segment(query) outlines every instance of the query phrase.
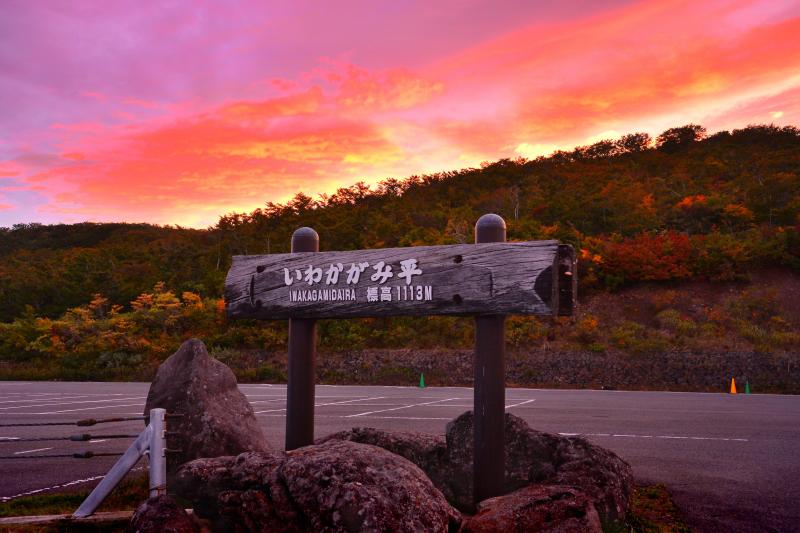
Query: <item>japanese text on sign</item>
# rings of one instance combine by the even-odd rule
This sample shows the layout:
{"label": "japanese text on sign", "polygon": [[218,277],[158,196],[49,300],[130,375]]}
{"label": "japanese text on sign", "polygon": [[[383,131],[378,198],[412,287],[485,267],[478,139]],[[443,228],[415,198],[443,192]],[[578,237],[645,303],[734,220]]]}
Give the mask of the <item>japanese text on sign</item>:
{"label": "japanese text on sign", "polygon": [[[333,263],[324,268],[309,264],[305,267],[292,269],[283,268],[283,278],[285,286],[292,286],[296,283],[296,290],[289,290],[289,301],[294,302],[323,301],[358,301],[355,287],[335,288],[329,286],[338,284],[340,275],[344,275],[345,285],[358,285],[362,278],[362,274],[375,284],[366,288],[363,299],[367,302],[418,301],[431,301],[433,297],[433,287],[429,285],[411,285],[415,275],[420,277],[423,273],[416,258],[400,261],[398,273],[394,271],[392,266],[384,261],[380,261],[372,265],[368,262],[354,262],[347,267],[342,263]],[[393,278],[400,280],[400,284],[390,286],[384,285]],[[324,288],[313,288],[317,284],[327,286]]]}

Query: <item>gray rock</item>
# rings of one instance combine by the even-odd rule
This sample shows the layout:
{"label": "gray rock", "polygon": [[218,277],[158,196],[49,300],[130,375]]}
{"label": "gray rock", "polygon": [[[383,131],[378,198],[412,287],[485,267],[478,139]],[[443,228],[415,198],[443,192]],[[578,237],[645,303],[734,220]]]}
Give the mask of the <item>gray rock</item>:
{"label": "gray rock", "polygon": [[197,516],[211,520],[215,526],[213,530],[232,531],[261,531],[292,532],[303,531],[304,518],[299,516],[279,474],[280,467],[287,458],[283,452],[266,453],[256,452],[246,452],[236,457],[223,457],[194,460],[183,465],[176,474],[172,487],[176,494],[192,502],[194,512]]}
{"label": "gray rock", "polygon": [[[521,419],[506,412],[505,419],[505,452],[506,450],[504,492],[509,493],[518,488],[537,482],[543,482],[551,478],[555,473],[557,447],[561,437],[533,430]],[[454,498],[453,504],[464,512],[474,512],[473,495],[473,471],[474,419],[472,411],[467,411],[447,424],[446,431],[448,469],[450,473],[449,480]]]}
{"label": "gray rock", "polygon": [[193,520],[177,502],[170,496],[163,495],[151,498],[139,506],[133,515],[129,527],[129,532],[134,533],[197,533],[199,529]]}
{"label": "gray rock", "polygon": [[[520,488],[535,484],[565,485],[574,487],[591,497],[597,510],[604,519],[613,520],[624,518],[633,486],[632,470],[628,464],[612,452],[594,445],[581,438],[560,436],[533,430],[521,418],[505,413],[506,456],[504,493],[508,494]],[[333,434],[323,438],[319,442],[341,439],[379,446],[408,459],[422,469],[453,506],[466,513],[475,513],[473,498],[473,412],[468,411],[447,424],[445,442],[440,437],[410,432],[391,432],[368,428],[358,428]]]}
{"label": "gray rock", "polygon": [[173,487],[179,495],[192,501],[196,514],[213,519],[216,529],[234,531],[387,531],[421,531],[444,532],[457,530],[461,518],[420,469],[404,458],[377,447],[353,442],[333,440],[284,453],[245,453],[238,456],[195,460],[184,465],[178,472]]}
{"label": "gray rock", "polygon": [[299,510],[308,517],[312,531],[359,531],[414,532],[418,531],[445,532],[459,524],[460,516],[419,468],[404,458],[374,446],[344,441],[330,441],[322,444],[298,449],[287,453],[288,458],[282,469],[282,476]]}
{"label": "gray rock", "polygon": [[183,343],[178,351],[161,364],[149,390],[144,412],[147,417],[151,408],[164,408],[169,413],[183,413],[183,418],[168,420],[167,424],[169,432],[176,432],[177,436],[167,441],[171,449],[181,449],[180,453],[169,455],[168,467],[171,474],[182,464],[195,458],[235,455],[245,451],[269,451],[269,446],[259,426],[251,406],[244,395],[238,390],[235,376],[229,368],[209,355],[203,343],[195,338]]}
{"label": "gray rock", "polygon": [[567,533],[602,533],[600,518],[590,498],[576,489],[569,487],[550,485],[542,486],[530,485],[509,494],[485,500],[479,504],[477,514],[466,519],[460,533],[526,533],[530,532]]}
{"label": "gray rock", "polygon": [[[578,437],[566,437],[537,431],[529,427],[525,421],[507,412],[505,418],[506,457],[505,466],[505,494],[510,493],[521,487],[533,484],[564,485],[575,487],[591,497],[600,516],[607,520],[616,520],[624,518],[633,488],[633,477],[630,465],[612,452]],[[450,488],[454,496],[452,504],[463,511],[472,513],[473,457],[473,413],[469,411],[448,423],[446,437]]]}
{"label": "gray rock", "polygon": [[600,516],[607,521],[616,521],[625,519],[634,487],[634,481],[631,466],[610,450],[597,446],[580,437],[563,437],[558,444],[556,473],[551,482],[556,484],[577,487],[591,498]]}
{"label": "gray rock", "polygon": [[315,442],[319,444],[333,440],[344,440],[377,446],[407,459],[423,470],[436,487],[441,491],[447,500],[451,502],[455,499],[448,481],[449,473],[446,455],[447,451],[445,440],[442,436],[433,435],[415,432],[398,432],[386,431],[373,428],[363,428],[358,427],[328,435]]}

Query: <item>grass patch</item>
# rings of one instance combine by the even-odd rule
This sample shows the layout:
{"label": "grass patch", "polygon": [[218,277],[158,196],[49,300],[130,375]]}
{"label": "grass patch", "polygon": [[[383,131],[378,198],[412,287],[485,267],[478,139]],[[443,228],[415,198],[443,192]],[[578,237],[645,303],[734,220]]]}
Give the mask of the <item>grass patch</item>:
{"label": "grass patch", "polygon": [[[22,497],[0,504],[0,517],[42,515],[68,514],[75,511],[92,490],[70,493],[56,493]],[[138,474],[126,478],[114,489],[99,508],[97,512],[128,510],[133,510],[148,498],[148,480],[146,474]]]}
{"label": "grass patch", "polygon": [[657,485],[636,487],[631,502],[631,508],[624,523],[611,523],[603,524],[603,533],[691,533],[690,529],[682,520],[679,511],[666,487],[662,483]]}

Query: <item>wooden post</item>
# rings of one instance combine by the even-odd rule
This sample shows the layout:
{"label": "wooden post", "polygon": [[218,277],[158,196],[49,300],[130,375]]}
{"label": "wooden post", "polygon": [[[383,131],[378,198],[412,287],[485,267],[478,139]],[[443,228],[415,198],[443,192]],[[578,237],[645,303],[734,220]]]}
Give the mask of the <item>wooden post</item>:
{"label": "wooden post", "polygon": [[[505,348],[504,329],[505,315],[475,316],[474,406],[474,475],[473,482],[475,503],[503,494],[505,464],[504,435],[505,393],[505,367],[504,362]],[[485,214],[477,222],[475,228],[475,243],[506,242],[506,224],[500,216],[492,214]]]}
{"label": "wooden post", "polygon": [[[316,344],[316,321],[312,319],[289,318],[287,406],[285,449],[290,450],[313,444],[314,436],[315,374]],[[313,228],[301,227],[294,232],[291,243],[291,252],[319,252],[319,236]]]}

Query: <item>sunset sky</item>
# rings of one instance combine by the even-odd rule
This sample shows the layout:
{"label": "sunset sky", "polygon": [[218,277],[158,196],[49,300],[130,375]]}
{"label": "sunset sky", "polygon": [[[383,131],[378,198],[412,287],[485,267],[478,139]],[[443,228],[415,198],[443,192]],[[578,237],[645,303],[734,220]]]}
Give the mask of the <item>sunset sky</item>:
{"label": "sunset sky", "polygon": [[299,191],[315,196],[361,180],[373,184],[385,178],[471,167],[500,158],[533,157],[637,131],[656,135],[667,128],[692,122],[703,124],[710,132],[758,123],[800,124],[800,1],[666,1],[566,0],[551,2],[481,0],[365,1],[101,1],[0,1],[0,226],[29,222],[127,221],[202,227],[214,224],[221,214],[254,210],[268,201],[285,201]]}

